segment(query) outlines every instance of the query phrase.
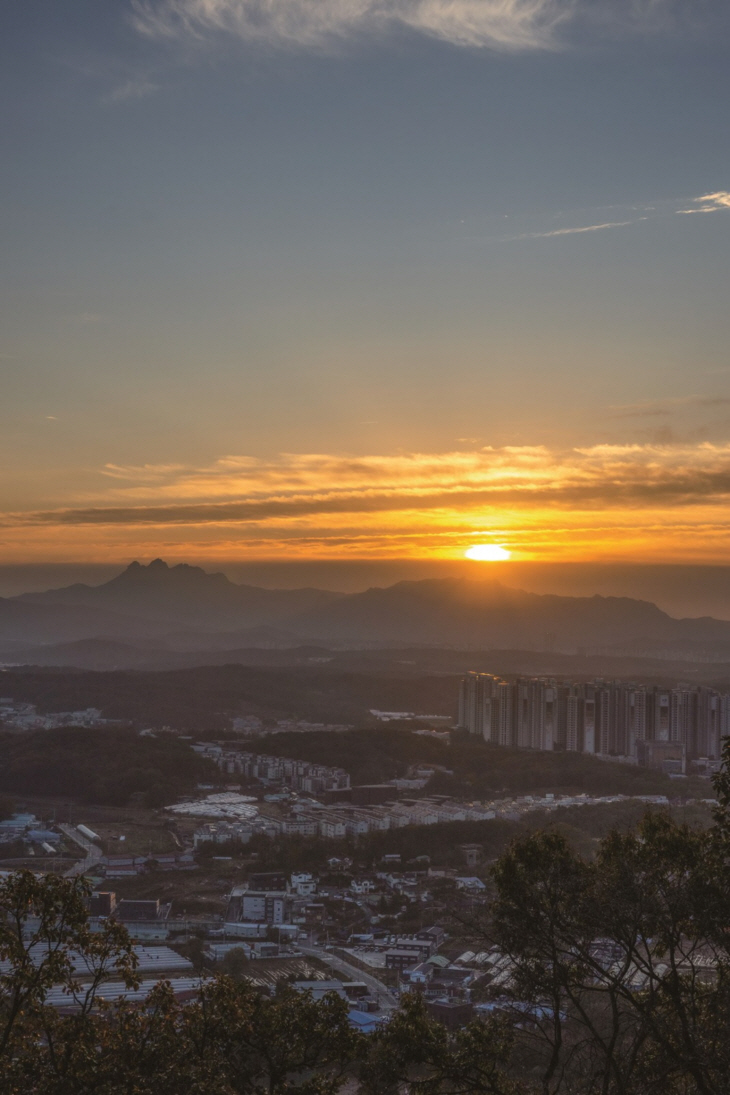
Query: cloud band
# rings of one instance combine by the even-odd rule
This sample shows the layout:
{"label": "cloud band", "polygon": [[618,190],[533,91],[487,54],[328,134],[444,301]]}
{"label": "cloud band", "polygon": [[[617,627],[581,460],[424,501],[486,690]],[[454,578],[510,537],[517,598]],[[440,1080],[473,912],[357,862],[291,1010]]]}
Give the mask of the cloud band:
{"label": "cloud band", "polygon": [[288,48],[325,49],[352,37],[380,36],[403,28],[462,47],[519,50],[552,49],[558,45],[557,30],[579,15],[606,25],[606,21],[633,26],[640,24],[656,27],[659,15],[671,7],[671,0],[611,0],[611,4],[596,5],[589,0],[132,0],[135,27],[145,35],[166,38],[202,38],[215,34],[223,34],[256,44]]}
{"label": "cloud band", "polygon": [[5,528],[20,525],[128,525],[133,526],[213,525],[292,521],[343,515],[391,515],[435,512],[476,516],[482,511],[564,509],[647,508],[727,505],[730,500],[730,445],[602,445],[560,452],[542,447],[487,448],[471,452],[352,457],[323,454],[289,454],[268,462],[248,457],[228,457],[205,469],[155,465],[139,468],[106,467],[110,488],[104,504],[5,515],[0,522]]}

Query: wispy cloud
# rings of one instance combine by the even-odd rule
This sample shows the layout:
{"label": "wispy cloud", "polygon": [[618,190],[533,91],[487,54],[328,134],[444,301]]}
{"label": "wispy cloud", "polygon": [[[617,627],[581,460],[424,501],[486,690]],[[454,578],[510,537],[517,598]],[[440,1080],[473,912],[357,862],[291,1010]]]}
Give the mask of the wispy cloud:
{"label": "wispy cloud", "polygon": [[505,238],[510,241],[514,240],[548,238],[578,234],[598,232],[604,230],[629,226],[648,219],[645,215],[634,219],[615,222],[607,222],[585,226],[569,227],[546,231],[528,232]]}
{"label": "wispy cloud", "polygon": [[126,80],[113,89],[104,99],[109,103],[117,103],[142,99],[154,94],[160,89],[160,85],[145,77],[138,76]]}
{"label": "wispy cloud", "polygon": [[590,234],[637,225],[649,221],[671,218],[678,214],[705,213],[730,210],[730,191],[718,191],[690,199],[665,199],[649,204],[612,207],[614,214],[625,213],[621,220],[599,220],[600,214],[606,215],[607,208],[557,213],[552,220],[553,225],[558,216],[562,221],[593,218],[591,223],[566,224],[560,227],[540,227],[496,238],[505,242],[557,238],[568,236]]}
{"label": "wispy cloud", "polygon": [[692,207],[675,211],[679,214],[685,214],[704,213],[730,210],[730,192],[726,191],[719,191],[710,193],[692,200]]}
{"label": "wispy cloud", "polygon": [[555,49],[560,43],[559,32],[563,25],[583,20],[605,29],[606,23],[635,30],[640,27],[653,30],[662,27],[664,18],[674,5],[673,0],[611,0],[611,4],[595,4],[590,0],[132,0],[135,26],[146,35],[170,38],[185,36],[199,38],[218,33],[231,35],[245,41],[290,48],[327,48],[354,36],[381,35],[398,28],[406,28],[459,46],[505,50]]}
{"label": "wispy cloud", "polygon": [[226,33],[247,41],[299,48],[325,48],[354,35],[380,35],[399,26],[408,27],[434,37],[465,46],[510,49],[546,48],[553,45],[556,27],[571,16],[576,0],[133,0],[134,18],[137,29],[149,35],[175,37],[183,35],[200,37],[212,33]]}

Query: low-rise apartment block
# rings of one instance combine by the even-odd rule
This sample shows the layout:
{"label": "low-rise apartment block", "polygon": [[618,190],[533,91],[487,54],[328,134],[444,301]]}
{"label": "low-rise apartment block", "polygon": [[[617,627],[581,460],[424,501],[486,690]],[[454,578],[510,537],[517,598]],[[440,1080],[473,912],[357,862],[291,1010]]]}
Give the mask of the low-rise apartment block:
{"label": "low-rise apartment block", "polygon": [[244,922],[273,925],[289,924],[293,909],[293,897],[288,891],[250,890],[246,884],[233,889],[230,895],[225,919],[227,923]]}
{"label": "low-rise apartment block", "polygon": [[191,747],[201,755],[215,762],[221,771],[228,775],[239,775],[250,781],[257,781],[266,786],[275,786],[309,794],[318,794],[330,791],[343,790],[350,787],[350,777],[343,769],[292,759],[226,749],[221,744],[197,743]]}

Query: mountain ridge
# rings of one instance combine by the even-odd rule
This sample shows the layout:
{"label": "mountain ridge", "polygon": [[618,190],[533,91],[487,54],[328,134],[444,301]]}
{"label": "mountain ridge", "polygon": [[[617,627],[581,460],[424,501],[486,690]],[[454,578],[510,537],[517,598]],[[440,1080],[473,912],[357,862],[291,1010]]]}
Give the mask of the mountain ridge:
{"label": "mountain ridge", "polygon": [[483,580],[453,577],[403,581],[349,595],[310,587],[288,590],[236,584],[223,575],[183,563],[170,566],[159,558],[146,566],[136,561],[107,582],[97,586],[81,584],[0,600],[0,641],[60,643],[96,638],[108,641],[163,640],[172,648],[222,649],[256,645],[292,646],[309,642],[340,645],[384,645],[416,643],[444,647],[549,650],[602,650],[618,648],[655,653],[665,647],[673,656],[686,648],[711,659],[713,644],[730,643],[730,622],[709,617],[676,619],[650,601],[612,596],[571,597],[533,593],[504,585],[491,575]]}
{"label": "mountain ridge", "polygon": [[158,558],[146,566],[135,561],[117,576],[98,586],[79,584],[40,593],[22,594],[12,600],[30,604],[81,605],[90,608],[103,608],[132,613],[145,619],[217,629],[240,626],[248,627],[271,624],[343,595],[329,591],[306,588],[291,590],[266,589],[262,587],[235,584],[221,573],[209,573],[198,567],[183,563],[171,567]]}

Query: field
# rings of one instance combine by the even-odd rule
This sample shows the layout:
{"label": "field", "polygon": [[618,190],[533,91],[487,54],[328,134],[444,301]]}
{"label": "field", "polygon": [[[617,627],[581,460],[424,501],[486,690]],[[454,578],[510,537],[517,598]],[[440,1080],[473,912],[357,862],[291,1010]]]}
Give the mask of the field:
{"label": "field", "polygon": [[[196,824],[194,819],[173,819],[162,810],[133,806],[124,807],[80,804],[65,797],[24,795],[15,800],[17,809],[33,813],[45,824],[61,823],[73,825],[84,824],[100,836],[100,847],[107,854],[156,855],[180,851],[184,844],[190,844]],[[69,863],[80,856],[82,850],[70,841],[63,841]],[[23,864],[37,869],[47,863],[36,856]],[[62,857],[58,856],[48,860],[48,864],[58,864]]]}

